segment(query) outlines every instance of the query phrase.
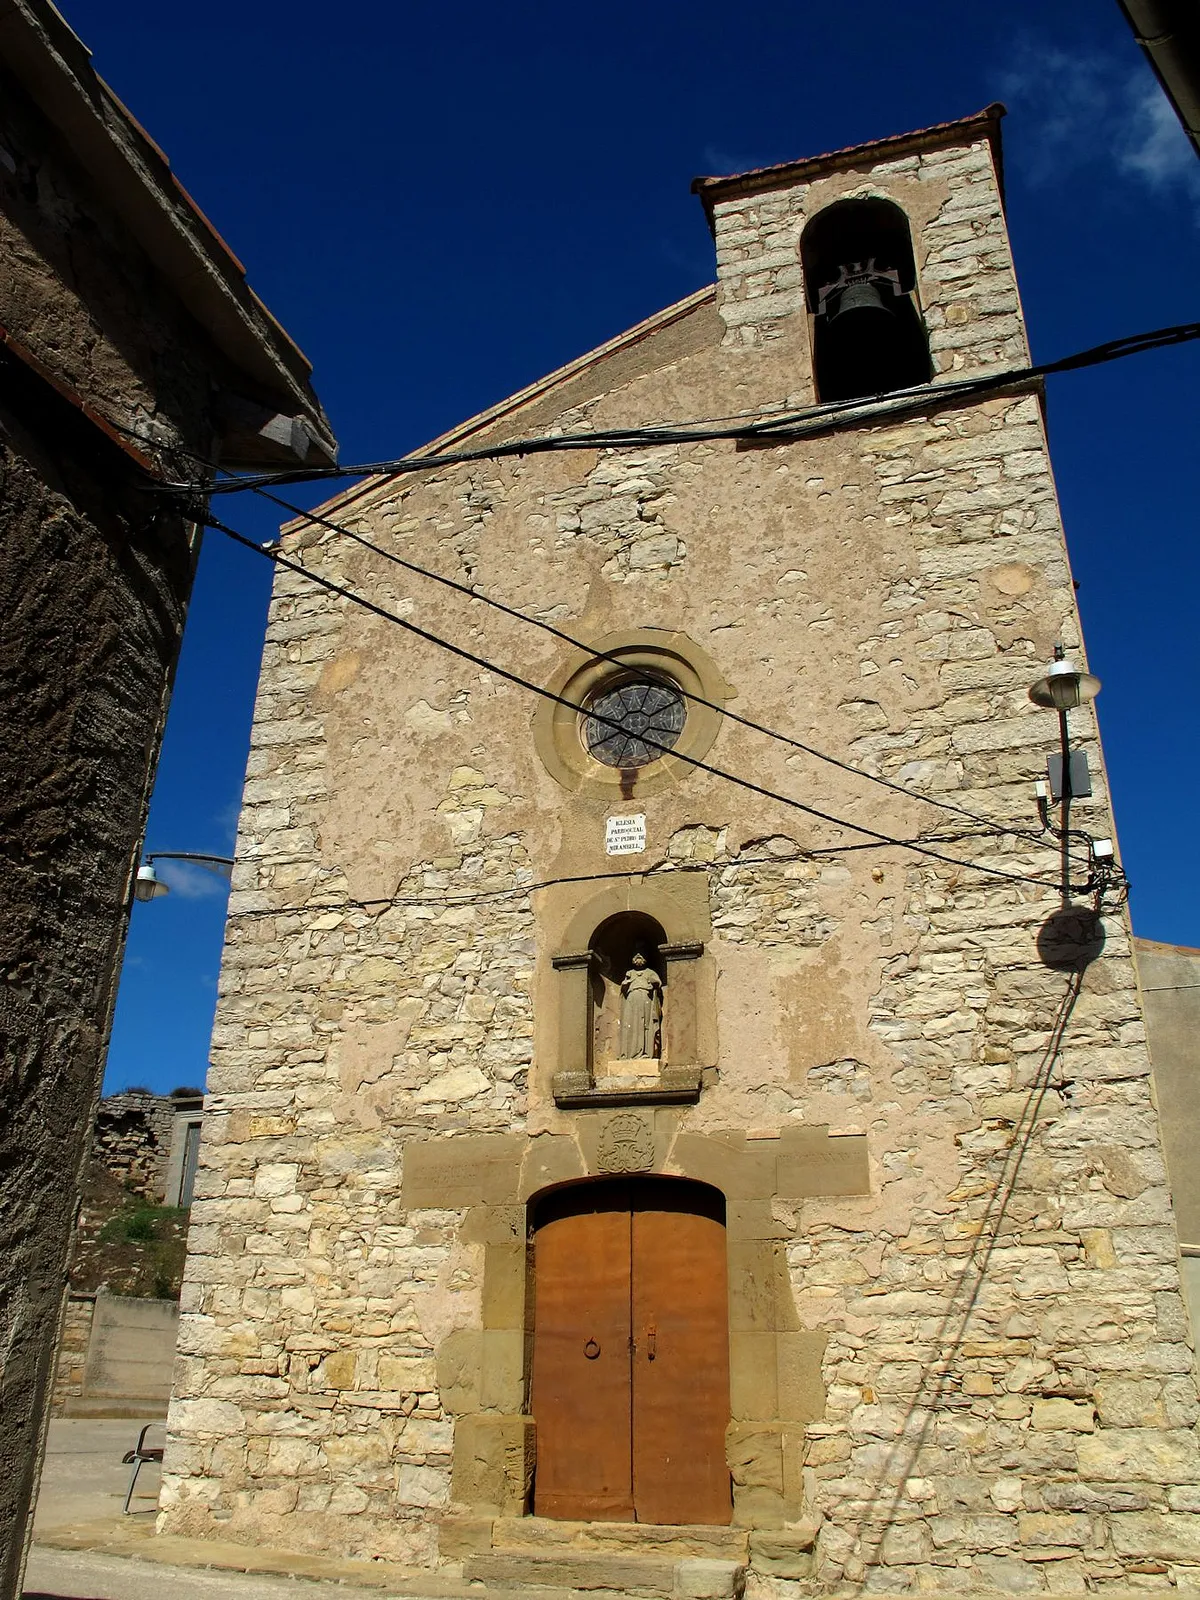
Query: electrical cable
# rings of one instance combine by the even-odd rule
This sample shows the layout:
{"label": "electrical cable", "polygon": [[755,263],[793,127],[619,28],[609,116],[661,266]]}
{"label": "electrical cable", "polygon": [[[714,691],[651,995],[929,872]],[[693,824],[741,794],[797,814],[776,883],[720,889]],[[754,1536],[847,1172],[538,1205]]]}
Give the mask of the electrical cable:
{"label": "electrical cable", "polygon": [[[558,705],[620,729],[620,722],[579,704],[415,624],[380,605],[286,557],[276,549],[264,547],[215,518],[206,515],[205,523],[235,542],[333,594],[478,667]],[[1001,879],[1056,890],[1061,886],[1050,880],[973,863],[846,820],[679,751],[673,750],[642,734],[645,743],[697,769],[730,782],[750,792],[843,829],[858,833],[876,844],[902,848],[953,867]]]}
{"label": "electrical cable", "polygon": [[[1148,331],[1110,341],[1056,360],[974,378],[929,383],[870,397],[822,403],[787,413],[770,415],[732,427],[696,422],[522,438],[463,450],[438,452],[354,465],[288,469],[219,477],[205,487],[208,494],[234,493],[250,488],[355,477],[396,476],[475,462],[578,449],[629,448],[714,441],[753,442],[787,442],[817,435],[833,426],[897,415],[1024,384],[1057,373],[1077,370],[1200,339],[1200,321]],[[159,493],[195,494],[196,484],[156,484]],[[121,429],[145,444],[154,443],[131,429]],[[204,462],[210,472],[220,471],[216,464]]]}
{"label": "electrical cable", "polygon": [[[362,900],[347,896],[339,900],[245,909],[237,914],[245,916],[277,916],[324,912],[334,910],[372,910],[378,907],[411,907],[455,909],[538,893],[550,887],[593,882],[628,881],[629,871],[569,875],[475,891],[452,892],[444,896],[394,894]],[[872,840],[839,846],[798,847],[792,855],[751,856],[705,863],[674,861],[638,870],[638,876],[647,878],[692,873],[728,872],[750,867],[774,866],[782,867],[827,856],[837,856],[882,848]],[[900,841],[903,845],[959,842],[988,836],[974,833],[931,835],[924,839]]]}
{"label": "electrical cable", "polygon": [[[301,508],[263,488],[256,488],[253,493],[302,519],[347,538],[389,562],[538,629],[588,655],[592,659],[627,667],[629,663],[618,654],[595,648],[554,625],[511,606],[465,584],[395,554],[346,525]],[[883,776],[873,774],[712,701],[675,683],[674,687],[687,701],[715,712],[723,718],[786,745],[820,761],[908,798],[936,807],[989,828],[995,828],[1043,848],[1057,848],[1036,831],[1010,827],[954,803],[914,791]]]}

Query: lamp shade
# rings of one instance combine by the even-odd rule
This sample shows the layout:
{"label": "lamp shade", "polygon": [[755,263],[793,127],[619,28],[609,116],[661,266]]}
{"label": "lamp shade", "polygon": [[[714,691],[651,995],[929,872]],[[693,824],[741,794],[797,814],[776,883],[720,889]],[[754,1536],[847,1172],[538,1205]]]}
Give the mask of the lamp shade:
{"label": "lamp shade", "polygon": [[138,868],[135,880],[134,893],[137,900],[145,902],[169,893],[168,885],[159,879],[152,864],[146,863]]}
{"label": "lamp shade", "polygon": [[1095,698],[1101,687],[1100,679],[1079,670],[1070,660],[1058,659],[1050,664],[1044,676],[1035,681],[1029,690],[1029,698],[1037,705],[1065,712]]}

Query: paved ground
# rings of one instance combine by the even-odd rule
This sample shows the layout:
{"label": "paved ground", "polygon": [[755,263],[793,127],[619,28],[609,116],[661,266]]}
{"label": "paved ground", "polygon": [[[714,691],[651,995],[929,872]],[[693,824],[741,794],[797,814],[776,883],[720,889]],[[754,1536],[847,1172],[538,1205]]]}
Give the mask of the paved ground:
{"label": "paved ground", "polygon": [[314,1582],[292,1577],[271,1578],[253,1574],[187,1569],[118,1556],[34,1547],[28,1566],[22,1600],[333,1600],[381,1600],[381,1590],[348,1586],[336,1581]]}
{"label": "paved ground", "polygon": [[[26,1574],[24,1600],[334,1600],[379,1600],[388,1593],[415,1600],[424,1585],[381,1565],[328,1560],[213,1542],[154,1537],[160,1470],[156,1464],[142,1465],[129,1515],[121,1515],[131,1470],[120,1458],[136,1444],[142,1422],[125,1420],[59,1419],[52,1421],[34,1525],[34,1544]],[[430,1584],[430,1600],[450,1600],[447,1584]],[[162,1445],[161,1427],[147,1435],[146,1445]]]}
{"label": "paved ground", "polygon": [[[49,1529],[120,1516],[132,1469],[122,1464],[122,1455],[133,1447],[144,1423],[130,1420],[55,1419],[51,1423],[35,1519],[35,1541]],[[142,1466],[130,1515],[141,1521],[152,1520],[156,1511],[160,1472],[155,1463]],[[163,1445],[163,1429],[156,1425],[147,1436],[146,1445]]]}

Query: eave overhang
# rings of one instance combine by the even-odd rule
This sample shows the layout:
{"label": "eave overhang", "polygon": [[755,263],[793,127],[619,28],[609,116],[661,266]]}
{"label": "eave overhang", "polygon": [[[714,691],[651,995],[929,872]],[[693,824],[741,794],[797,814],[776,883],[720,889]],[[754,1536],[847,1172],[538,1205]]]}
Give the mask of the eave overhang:
{"label": "eave overhang", "polygon": [[[48,0],[0,0],[0,57],[60,136],[104,203],[119,217],[167,285],[226,361],[235,388],[276,424],[264,428],[261,442],[241,424],[231,440],[240,463],[294,461],[297,440],[306,446],[305,460],[323,464],[336,462],[336,439],[310,384],[311,364],[249,286],[241,263],[174,175],[165,155],[91,66],[90,52]],[[297,424],[290,431],[279,419]]]}
{"label": "eave overhang", "polygon": [[991,143],[998,179],[1002,182],[1000,120],[1007,112],[1001,103],[994,103],[973,116],[807,158],[724,176],[695,177],[690,188],[700,197],[712,228],[714,208],[718,202],[811,181],[842,170],[900,158],[916,152],[972,142],[983,137]]}

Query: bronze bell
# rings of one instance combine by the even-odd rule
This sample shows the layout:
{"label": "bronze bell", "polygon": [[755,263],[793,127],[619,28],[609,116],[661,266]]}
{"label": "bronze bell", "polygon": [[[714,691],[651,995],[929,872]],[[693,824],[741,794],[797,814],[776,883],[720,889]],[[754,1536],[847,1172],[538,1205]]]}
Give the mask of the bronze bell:
{"label": "bronze bell", "polygon": [[902,292],[898,269],[880,265],[874,257],[841,263],[819,291],[815,334],[818,392],[823,400],[842,400],[874,395],[928,380],[928,357],[910,298]]}
{"label": "bronze bell", "polygon": [[[816,285],[813,333],[814,378],[821,402],[866,398],[928,382],[930,370],[927,340],[915,299],[910,252],[906,262],[882,238],[876,252],[856,237],[837,244],[830,238],[831,249],[810,263],[810,295]],[[902,270],[908,270],[908,281],[902,279]]]}
{"label": "bronze bell", "polygon": [[853,313],[864,313],[881,314],[891,319],[895,314],[893,307],[886,302],[893,298],[890,294],[885,298],[880,281],[873,279],[865,279],[852,282],[839,294],[836,307],[830,318],[831,323]]}
{"label": "bronze bell", "polygon": [[839,265],[836,276],[822,286],[819,292],[817,314],[826,316],[831,323],[853,312],[894,317],[896,302],[901,293],[898,270],[878,265],[874,256],[863,260],[847,261]]}

